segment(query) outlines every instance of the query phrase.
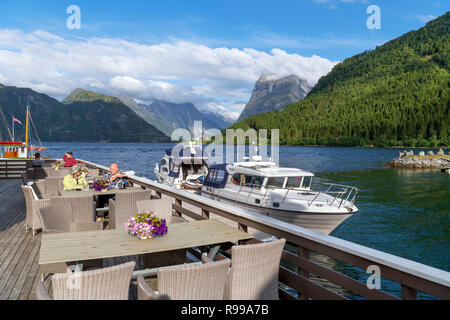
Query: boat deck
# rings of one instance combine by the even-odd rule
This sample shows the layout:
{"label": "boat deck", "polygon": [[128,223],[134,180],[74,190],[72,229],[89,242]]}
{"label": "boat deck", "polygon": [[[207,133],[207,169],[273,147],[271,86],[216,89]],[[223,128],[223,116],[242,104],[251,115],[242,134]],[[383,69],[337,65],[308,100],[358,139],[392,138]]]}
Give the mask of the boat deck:
{"label": "boat deck", "polygon": [[[37,233],[33,238],[31,231],[25,232],[25,223],[26,211],[25,202],[21,188],[21,180],[0,180],[0,292],[0,300],[36,300],[36,295],[35,291],[37,280],[39,282],[41,274],[39,264],[39,254],[41,239],[41,233]],[[136,257],[108,258],[103,261],[105,267],[123,263],[132,260],[136,261]],[[131,284],[130,299],[135,299],[138,297],[134,280]]]}

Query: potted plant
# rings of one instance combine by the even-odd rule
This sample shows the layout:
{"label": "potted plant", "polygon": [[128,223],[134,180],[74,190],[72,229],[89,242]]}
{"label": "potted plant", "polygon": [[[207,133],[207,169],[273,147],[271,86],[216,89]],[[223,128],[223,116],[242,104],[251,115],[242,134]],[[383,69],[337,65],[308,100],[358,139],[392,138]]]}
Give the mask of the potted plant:
{"label": "potted plant", "polygon": [[150,212],[146,213],[139,213],[134,216],[130,217],[125,224],[125,229],[132,235],[140,239],[147,239],[164,236],[168,231],[167,225],[165,219],[161,219],[157,217]]}

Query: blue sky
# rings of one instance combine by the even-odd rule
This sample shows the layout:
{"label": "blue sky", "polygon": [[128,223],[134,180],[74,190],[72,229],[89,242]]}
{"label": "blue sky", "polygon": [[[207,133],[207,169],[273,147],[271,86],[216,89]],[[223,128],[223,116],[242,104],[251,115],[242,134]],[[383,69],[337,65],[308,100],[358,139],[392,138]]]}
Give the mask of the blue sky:
{"label": "blue sky", "polygon": [[[62,98],[76,81],[64,81],[64,86],[56,88],[57,78],[72,76],[89,88],[112,93],[121,89],[120,85],[129,89],[134,83],[138,88],[143,83],[142,90],[156,88],[161,91],[156,98],[173,95],[174,91],[182,92],[182,99],[190,99],[206,108],[223,107],[236,115],[248,99],[254,82],[262,72],[295,73],[314,83],[319,77],[328,72],[335,63],[353,55],[382,44],[409,31],[422,27],[428,20],[441,15],[450,9],[450,2],[438,0],[422,1],[319,0],[237,1],[233,0],[221,1],[171,1],[110,1],[100,0],[42,1],[16,0],[0,2],[0,38],[3,30],[3,39],[0,43],[0,82],[26,84],[58,98]],[[173,45],[168,52],[180,50],[179,55],[172,57],[176,62],[166,59],[160,63],[168,63],[167,70],[176,65],[183,69],[182,53],[189,49],[190,60],[185,62],[186,68],[196,68],[205,67],[205,74],[220,63],[219,74],[227,65],[231,69],[222,76],[206,75],[182,76],[173,70],[166,73],[149,66],[145,73],[139,73],[136,66],[124,67],[115,74],[106,67],[93,73],[66,68],[56,63],[45,68],[54,77],[40,83],[31,76],[22,78],[5,67],[7,54],[21,53],[17,60],[43,61],[45,57],[39,57],[36,52],[45,52],[58,58],[62,53],[57,51],[62,47],[67,51],[76,46],[89,50],[90,46],[96,44],[95,51],[102,52],[98,45],[98,38],[108,43],[101,47],[112,52],[121,45],[143,51],[150,50],[147,59],[168,46]],[[68,15],[65,8],[74,4],[81,8],[81,30],[70,30],[65,26]],[[381,11],[381,29],[369,30],[365,23],[370,15],[365,12],[369,5],[378,5]],[[232,76],[231,66],[235,62],[237,67],[259,65],[250,71],[251,77]],[[302,67],[287,67],[301,58],[309,58],[316,56],[330,61],[304,60]],[[111,59],[129,66],[125,54],[121,52]],[[144,101],[153,97],[135,93],[134,98]],[[92,56],[92,60],[105,61],[106,57]],[[34,44],[33,50],[26,51],[27,43]],[[309,70],[309,65],[318,64],[317,70]],[[134,90],[124,90],[128,95]],[[278,62],[282,71],[277,70]],[[25,40],[18,44],[17,39]]]}

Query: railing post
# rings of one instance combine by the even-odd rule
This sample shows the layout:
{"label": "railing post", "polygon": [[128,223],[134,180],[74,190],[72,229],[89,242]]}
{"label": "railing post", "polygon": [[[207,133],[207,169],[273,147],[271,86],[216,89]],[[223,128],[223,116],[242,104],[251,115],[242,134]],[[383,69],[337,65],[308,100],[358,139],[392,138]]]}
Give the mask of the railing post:
{"label": "railing post", "polygon": [[417,290],[402,284],[401,287],[401,298],[404,300],[416,300],[417,298]]}
{"label": "railing post", "polygon": [[[238,223],[238,229],[247,233],[248,231],[248,226],[240,223]],[[239,240],[238,243],[238,244],[242,244],[246,241]]]}
{"label": "railing post", "polygon": [[[175,204],[181,207],[182,205],[182,200],[176,199],[175,200]],[[182,217],[182,213],[176,210],[175,209],[175,213],[180,217]]]}
{"label": "railing post", "polygon": [[[310,258],[310,251],[304,248],[300,247],[298,247],[298,254],[299,256],[309,260]],[[299,267],[298,268],[298,274],[302,276],[307,279],[309,279],[310,274],[309,271],[306,270]],[[299,294],[300,299],[304,300],[308,298],[304,296],[303,296],[301,292],[297,293]]]}
{"label": "railing post", "polygon": [[202,209],[201,212],[202,212],[202,216],[208,219],[210,218],[210,212],[204,209]]}

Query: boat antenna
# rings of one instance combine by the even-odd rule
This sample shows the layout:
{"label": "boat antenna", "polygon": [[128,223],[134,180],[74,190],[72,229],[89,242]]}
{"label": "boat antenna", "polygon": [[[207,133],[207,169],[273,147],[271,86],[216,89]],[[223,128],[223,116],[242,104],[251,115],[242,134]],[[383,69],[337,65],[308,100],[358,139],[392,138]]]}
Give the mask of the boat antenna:
{"label": "boat antenna", "polygon": [[37,138],[40,146],[42,147],[42,143],[39,136],[36,128],[34,124],[34,122],[32,118],[31,113],[29,115],[31,122],[31,123],[33,127]]}

